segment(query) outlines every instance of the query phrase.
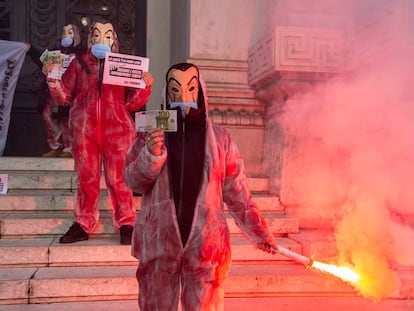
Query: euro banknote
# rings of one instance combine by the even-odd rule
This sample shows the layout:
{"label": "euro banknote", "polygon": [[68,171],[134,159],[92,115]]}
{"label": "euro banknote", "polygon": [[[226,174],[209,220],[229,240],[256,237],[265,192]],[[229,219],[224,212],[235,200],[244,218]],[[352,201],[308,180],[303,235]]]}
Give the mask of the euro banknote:
{"label": "euro banknote", "polygon": [[151,129],[158,128],[164,131],[169,132],[173,132],[177,131],[177,110],[149,110],[147,111],[140,111],[135,113],[135,123],[137,132],[145,132]]}

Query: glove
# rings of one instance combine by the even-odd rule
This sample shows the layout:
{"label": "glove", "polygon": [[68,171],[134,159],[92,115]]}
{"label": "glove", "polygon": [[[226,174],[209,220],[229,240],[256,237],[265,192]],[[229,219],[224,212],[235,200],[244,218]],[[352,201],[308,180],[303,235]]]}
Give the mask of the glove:
{"label": "glove", "polygon": [[274,254],[277,252],[278,248],[277,244],[275,242],[273,238],[271,241],[260,243],[257,244],[257,248],[258,248],[263,251]]}

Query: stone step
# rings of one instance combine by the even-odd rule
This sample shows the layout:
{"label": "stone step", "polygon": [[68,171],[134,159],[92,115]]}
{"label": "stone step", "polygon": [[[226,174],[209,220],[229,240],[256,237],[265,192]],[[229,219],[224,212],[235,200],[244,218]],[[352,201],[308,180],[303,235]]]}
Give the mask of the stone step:
{"label": "stone step", "polygon": [[[346,311],[350,310],[367,311],[410,311],[414,310],[414,300],[398,299],[386,299],[379,302],[374,301],[361,297],[341,296],[318,296],[288,297],[283,296],[279,297],[225,297],[224,302],[224,307],[226,311],[241,311],[264,310],[275,311],[273,310],[292,311],[304,310],[309,311]],[[122,311],[138,311],[138,305],[136,300],[120,300],[116,301],[103,301],[71,302],[55,303],[8,305],[3,310],[12,311],[107,311],[111,310]],[[2,309],[0,304],[0,311]]]}
{"label": "stone step", "polygon": [[[75,194],[74,191],[68,190],[49,190],[10,190],[8,194],[0,196],[0,213],[4,213],[11,212],[15,213],[20,212],[30,212],[61,211],[73,211]],[[285,212],[284,208],[280,203],[278,198],[276,197],[261,193],[253,193],[252,195],[255,201],[258,205],[261,211],[266,212],[283,213]],[[101,190],[101,194],[99,202],[99,209],[105,211],[110,211],[111,209],[109,198],[106,190]],[[133,204],[137,211],[140,209],[141,196],[133,196]]]}
{"label": "stone step", "polygon": [[[73,172],[45,172],[41,171],[25,172],[18,172],[0,171],[3,174],[8,174],[8,189],[12,190],[14,189],[25,190],[48,189],[57,189],[67,191],[75,191],[77,188],[77,183],[76,174]],[[252,193],[259,192],[267,192],[269,188],[268,179],[264,178],[248,178],[248,185],[249,189]],[[103,173],[100,180],[100,189],[107,189]]]}
{"label": "stone step", "polygon": [[[29,157],[25,158],[15,157],[0,157],[0,174],[4,174],[8,175],[8,189],[12,190],[15,189],[56,189],[69,191],[73,191],[77,188],[76,179],[76,174],[73,170],[73,159],[41,158],[36,157],[34,158]],[[269,188],[268,178],[248,178],[248,184],[251,192],[267,192]],[[100,182],[101,189],[107,189],[103,175],[102,176]]]}
{"label": "stone step", "polygon": [[[43,189],[56,189],[66,191],[73,191],[77,188],[76,181],[76,174],[73,172],[68,172],[64,171],[60,172],[48,171],[18,171],[16,172],[2,171],[2,174],[8,174],[8,189],[32,190]],[[101,181],[101,186],[105,186],[105,183]]]}
{"label": "stone step", "polygon": [[[75,194],[73,191],[55,190],[12,190],[7,194],[0,197],[0,213],[9,213],[30,212],[34,213],[45,212],[72,212],[74,209]],[[99,209],[103,211],[111,211],[110,201],[106,191],[102,190],[98,205]],[[140,207],[141,197],[139,196],[133,196],[133,205],[136,209],[138,211]]]}
{"label": "stone step", "polygon": [[[81,301],[137,299],[138,284],[135,278],[136,266],[93,266],[89,267],[53,267],[6,269],[0,269],[0,304],[34,303]],[[334,277],[294,264],[277,264],[273,265],[251,264],[233,264],[231,269],[229,278],[224,285],[226,297],[239,297],[300,296],[305,295],[309,296],[334,295],[356,295],[354,289],[349,285]]]}
{"label": "stone step", "polygon": [[[58,238],[67,231],[73,221],[73,203],[76,190],[76,175],[73,170],[73,159],[13,158],[0,157],[0,174],[9,174],[9,193],[0,196],[0,309],[17,303],[27,307],[37,304],[73,302],[79,308],[78,304],[109,300],[117,302],[128,301],[133,302],[136,310],[137,286],[135,275],[137,260],[130,255],[130,246],[119,245],[119,234],[113,232],[112,217],[105,184],[103,177],[101,179],[101,196],[99,204],[101,218],[95,232],[88,241],[71,244],[58,244]],[[225,286],[227,301],[233,297],[251,297],[255,299],[266,296],[356,296],[354,289],[337,278],[325,275],[311,269],[306,269],[280,254],[272,255],[256,249],[245,239],[227,211],[228,222],[232,236],[233,266],[230,277]],[[298,220],[286,215],[284,207],[280,204],[279,199],[268,194],[269,182],[266,178],[248,178],[249,187],[255,200],[264,214],[271,229],[277,237],[277,244],[306,256],[316,255],[316,259],[328,258],[336,256],[333,240],[300,233]],[[134,196],[134,206],[138,212],[140,207],[141,197]]]}
{"label": "stone step", "polygon": [[32,157],[0,157],[0,171],[54,171],[58,172],[67,171],[74,171],[74,162],[72,158],[54,158]]}
{"label": "stone step", "polygon": [[[65,213],[53,213],[40,212],[36,213],[8,213],[0,214],[0,239],[19,238],[50,237],[63,235],[73,223],[73,216],[71,212]],[[269,227],[276,235],[285,235],[291,233],[299,233],[299,225],[298,221],[283,214],[268,214],[264,213],[263,216],[265,217]],[[95,235],[108,236],[112,236],[114,233],[112,219],[112,214],[107,212],[101,212],[98,224],[94,232],[91,237]],[[227,220],[231,234],[240,236],[241,232],[234,220],[229,214],[226,214]]]}
{"label": "stone step", "polygon": [[[118,237],[113,237],[105,238],[99,237],[87,241],[83,241],[71,244],[60,244],[56,238],[22,239],[0,239],[0,268],[35,267],[58,266],[90,266],[137,265],[137,261],[130,253],[130,246],[120,245]],[[242,237],[233,237],[231,246],[233,262],[263,262],[275,263],[275,261],[282,262],[289,262],[292,260],[279,254],[269,254],[254,248],[252,244],[246,239]],[[302,253],[302,245],[287,238],[277,238],[277,244],[298,253]]]}

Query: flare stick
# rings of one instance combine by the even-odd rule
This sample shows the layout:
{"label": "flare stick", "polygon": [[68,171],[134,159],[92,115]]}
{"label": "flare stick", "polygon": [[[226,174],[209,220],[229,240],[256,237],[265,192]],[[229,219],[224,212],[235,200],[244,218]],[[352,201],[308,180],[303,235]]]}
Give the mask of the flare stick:
{"label": "flare stick", "polygon": [[299,254],[287,249],[283,247],[278,246],[278,248],[276,251],[285,256],[290,258],[306,267],[312,267],[313,263],[313,259]]}

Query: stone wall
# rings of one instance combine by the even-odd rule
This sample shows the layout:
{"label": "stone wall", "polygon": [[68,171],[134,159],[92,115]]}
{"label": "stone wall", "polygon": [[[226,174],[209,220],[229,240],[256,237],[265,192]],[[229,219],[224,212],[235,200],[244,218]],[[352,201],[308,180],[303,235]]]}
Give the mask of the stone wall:
{"label": "stone wall", "polygon": [[262,172],[261,168],[263,144],[264,120],[263,122],[264,106],[256,99],[254,90],[248,85],[247,66],[248,49],[253,32],[253,24],[256,17],[257,1],[251,0],[232,0],[222,1],[216,0],[208,1],[194,0],[187,2],[189,13],[189,45],[186,60],[195,64],[199,67],[202,76],[206,83],[209,103],[209,114],[214,122],[224,126],[230,131],[233,138],[237,143],[246,165],[246,171],[249,176],[261,176]]}

